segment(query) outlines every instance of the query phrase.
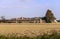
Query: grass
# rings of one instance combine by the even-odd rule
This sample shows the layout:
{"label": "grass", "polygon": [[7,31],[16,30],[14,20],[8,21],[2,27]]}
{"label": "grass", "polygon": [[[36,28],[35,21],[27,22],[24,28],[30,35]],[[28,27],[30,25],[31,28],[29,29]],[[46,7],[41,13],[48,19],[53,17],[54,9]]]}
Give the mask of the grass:
{"label": "grass", "polygon": [[0,34],[0,39],[60,39],[60,32],[58,32],[54,30],[55,31],[51,31],[53,32],[49,34],[47,33],[43,33],[43,35],[41,34],[34,36],[30,35],[32,36],[28,36],[26,35],[22,36],[20,35],[19,37],[17,33],[15,33],[4,35]]}
{"label": "grass", "polygon": [[[1,23],[0,26],[0,39],[60,39],[60,23],[32,23],[34,24],[30,23],[20,23],[22,24],[16,23],[10,23],[12,24],[5,23]],[[57,31],[58,31],[58,32],[57,33]]]}

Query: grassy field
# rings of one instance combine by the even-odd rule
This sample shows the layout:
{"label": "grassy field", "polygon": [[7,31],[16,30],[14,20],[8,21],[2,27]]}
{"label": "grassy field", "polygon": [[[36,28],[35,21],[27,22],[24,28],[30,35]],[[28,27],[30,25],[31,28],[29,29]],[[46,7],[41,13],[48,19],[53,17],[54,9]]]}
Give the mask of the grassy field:
{"label": "grassy field", "polygon": [[1,23],[0,26],[0,33],[4,34],[11,33],[18,33],[22,35],[25,34],[34,33],[38,34],[36,33],[40,33],[51,30],[60,30],[60,23],[32,23],[34,24],[30,23],[20,23],[22,24],[14,23],[9,24],[7,23]]}
{"label": "grassy field", "polygon": [[17,23],[9,23],[11,24],[7,23],[0,23],[0,39],[60,39],[60,23],[32,23],[34,24],[30,23],[19,23],[21,24]]}

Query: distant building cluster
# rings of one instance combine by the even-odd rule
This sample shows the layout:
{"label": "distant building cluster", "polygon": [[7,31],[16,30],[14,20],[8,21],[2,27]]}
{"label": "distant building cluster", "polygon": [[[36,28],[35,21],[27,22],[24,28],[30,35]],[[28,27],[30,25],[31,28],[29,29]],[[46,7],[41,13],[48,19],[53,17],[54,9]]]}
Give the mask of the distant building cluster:
{"label": "distant building cluster", "polygon": [[6,19],[0,19],[0,23],[46,23],[46,21],[42,18],[44,17],[40,17],[28,18],[20,17],[22,18],[18,18]]}
{"label": "distant building cluster", "polygon": [[[46,23],[46,19],[45,21],[44,17],[38,17],[30,18],[20,17],[22,18],[17,18],[5,19],[0,19],[0,23]],[[55,21],[56,23],[56,20]]]}

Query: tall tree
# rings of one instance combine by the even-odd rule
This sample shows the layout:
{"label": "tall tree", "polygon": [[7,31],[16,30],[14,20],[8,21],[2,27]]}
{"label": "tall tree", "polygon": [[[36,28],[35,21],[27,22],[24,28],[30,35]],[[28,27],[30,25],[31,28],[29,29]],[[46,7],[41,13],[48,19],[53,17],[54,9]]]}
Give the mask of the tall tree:
{"label": "tall tree", "polygon": [[51,10],[48,9],[45,16],[46,18],[46,22],[51,23],[52,21],[53,23],[55,19],[56,19],[54,15]]}

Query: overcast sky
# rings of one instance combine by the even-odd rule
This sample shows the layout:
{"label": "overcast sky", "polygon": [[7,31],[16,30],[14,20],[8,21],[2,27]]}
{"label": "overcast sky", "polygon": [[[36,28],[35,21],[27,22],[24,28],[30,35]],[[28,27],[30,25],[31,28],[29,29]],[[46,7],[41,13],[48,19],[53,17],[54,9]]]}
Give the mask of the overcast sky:
{"label": "overcast sky", "polygon": [[45,16],[47,9],[53,10],[52,11],[57,19],[60,19],[60,0],[0,0],[0,16],[5,16],[7,18],[22,17],[41,17]]}

